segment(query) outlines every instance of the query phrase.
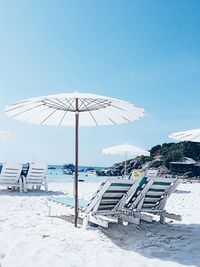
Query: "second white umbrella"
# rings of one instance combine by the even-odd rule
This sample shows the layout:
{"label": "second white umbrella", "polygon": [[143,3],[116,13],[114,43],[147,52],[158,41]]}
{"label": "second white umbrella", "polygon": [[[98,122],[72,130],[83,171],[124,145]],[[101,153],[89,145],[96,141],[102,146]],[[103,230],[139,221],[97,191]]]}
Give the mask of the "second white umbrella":
{"label": "second white umbrella", "polygon": [[174,133],[168,136],[171,138],[179,141],[187,141],[196,142],[200,142],[200,129],[192,129],[194,130],[190,130],[179,132]]}
{"label": "second white umbrella", "polygon": [[119,145],[110,147],[103,149],[103,154],[118,155],[124,156],[125,158],[125,166],[124,177],[126,176],[127,168],[127,157],[131,156],[133,157],[142,156],[150,156],[150,154],[149,152],[145,150],[134,146],[127,143]]}

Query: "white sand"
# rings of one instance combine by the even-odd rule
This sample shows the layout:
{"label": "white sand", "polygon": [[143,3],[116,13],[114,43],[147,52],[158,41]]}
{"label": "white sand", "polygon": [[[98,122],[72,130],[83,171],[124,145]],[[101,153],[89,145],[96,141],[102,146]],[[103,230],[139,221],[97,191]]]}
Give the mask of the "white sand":
{"label": "white sand", "polygon": [[[179,192],[172,195],[168,203],[168,211],[174,212],[183,216],[183,222],[175,222],[165,225],[160,225],[156,223],[150,224],[143,223],[141,226],[130,225],[127,227],[119,225],[112,225],[111,228],[104,230],[93,228],[86,231],[80,228],[75,229],[71,223],[63,219],[62,215],[66,214],[68,209],[55,203],[52,210],[53,217],[48,217],[48,209],[46,203],[46,197],[53,195],[59,195],[65,192],[72,193],[72,184],[57,184],[53,183],[49,185],[51,191],[47,194],[40,192],[21,194],[0,189],[0,267],[52,267],[85,266],[89,267],[102,266],[100,267],[145,266],[151,267],[168,266],[200,266],[200,184],[184,184],[178,187]],[[80,183],[80,196],[89,199],[98,185],[94,183],[88,184],[84,183]]]}

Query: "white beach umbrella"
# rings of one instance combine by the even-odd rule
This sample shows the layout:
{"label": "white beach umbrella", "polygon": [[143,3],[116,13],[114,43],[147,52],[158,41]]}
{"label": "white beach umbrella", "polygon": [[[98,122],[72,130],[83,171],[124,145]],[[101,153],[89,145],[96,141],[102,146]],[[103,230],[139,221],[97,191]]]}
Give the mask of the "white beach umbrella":
{"label": "white beach umbrella", "polygon": [[0,132],[0,140],[9,140],[15,137],[15,134],[9,132],[1,131]]}
{"label": "white beach umbrella", "polygon": [[190,130],[179,132],[174,133],[168,136],[171,138],[179,141],[187,141],[196,142],[200,142],[200,129],[192,129],[194,130]]}
{"label": "white beach umbrella", "polygon": [[5,108],[5,112],[11,117],[22,121],[44,125],[67,126],[75,126],[75,177],[74,181],[75,185],[75,226],[77,226],[78,212],[78,130],[79,126],[90,126],[113,125],[130,122],[142,118],[145,114],[144,110],[137,106],[121,100],[92,94],[82,93],[74,92],[76,93],[71,93],[52,95],[29,99],[22,101],[20,101]]}
{"label": "white beach umbrella", "polygon": [[124,144],[123,144],[106,148],[103,149],[103,154],[112,155],[120,155],[125,157],[125,167],[124,176],[126,176],[127,164],[127,157],[130,156],[134,157],[141,156],[150,156],[150,154],[149,152],[145,150],[134,146],[126,143]]}

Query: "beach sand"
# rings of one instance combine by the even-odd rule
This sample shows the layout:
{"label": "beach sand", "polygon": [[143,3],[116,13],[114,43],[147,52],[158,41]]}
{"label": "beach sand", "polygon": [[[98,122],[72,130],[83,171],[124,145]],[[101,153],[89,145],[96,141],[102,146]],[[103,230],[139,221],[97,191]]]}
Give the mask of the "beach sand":
{"label": "beach sand", "polygon": [[[200,266],[200,184],[183,184],[179,186],[177,192],[172,195],[169,200],[167,206],[167,210],[182,215],[184,221],[178,222],[168,220],[168,224],[162,225],[156,222],[152,224],[142,223],[140,226],[130,225],[126,227],[121,225],[112,225],[109,229],[91,228],[84,230],[80,227],[76,229],[71,222],[67,221],[65,216],[70,210],[62,205],[52,204],[51,216],[48,215],[47,197],[68,193],[72,195],[73,186],[71,183],[65,184],[50,183],[48,194],[40,191],[23,194],[0,189],[0,267],[66,267],[70,266],[79,267],[93,267],[98,266],[105,267],[142,266],[140,267],[151,266]],[[80,183],[79,196],[88,200],[98,187],[98,183]]]}

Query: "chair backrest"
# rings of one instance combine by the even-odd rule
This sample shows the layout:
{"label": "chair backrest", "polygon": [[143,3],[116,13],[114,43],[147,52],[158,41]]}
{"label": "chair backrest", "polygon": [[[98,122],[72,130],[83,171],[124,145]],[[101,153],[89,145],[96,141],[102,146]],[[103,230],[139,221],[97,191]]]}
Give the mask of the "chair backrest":
{"label": "chair backrest", "polygon": [[145,211],[152,210],[150,211],[155,210],[163,209],[165,206],[166,201],[168,197],[172,194],[180,182],[177,178],[167,178],[153,177],[151,178],[147,177],[143,177],[128,199],[127,200],[125,204],[125,208],[134,209],[138,211],[147,210]]}
{"label": "chair backrest", "polygon": [[134,180],[120,179],[108,179],[106,182],[102,183],[97,191],[93,197],[90,201],[85,210],[86,213],[92,212],[101,212],[101,213],[105,212],[109,212],[113,211],[125,194],[127,193],[134,183]]}
{"label": "chair backrest", "polygon": [[8,184],[13,185],[18,183],[21,173],[22,169],[22,165],[20,164],[5,163],[2,168],[0,176],[0,184]]}
{"label": "chair backrest", "polygon": [[26,178],[27,183],[41,184],[43,181],[47,171],[47,165],[45,164],[41,164],[34,163],[30,164]]}

